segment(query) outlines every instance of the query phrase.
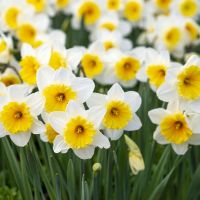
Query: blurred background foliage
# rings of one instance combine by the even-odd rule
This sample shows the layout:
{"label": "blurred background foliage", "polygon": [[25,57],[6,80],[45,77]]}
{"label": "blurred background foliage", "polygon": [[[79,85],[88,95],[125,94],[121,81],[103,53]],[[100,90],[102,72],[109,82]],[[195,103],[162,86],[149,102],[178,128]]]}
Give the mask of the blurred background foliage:
{"label": "blurred background foliage", "polygon": [[[136,142],[140,149],[144,158],[145,164],[145,170],[136,175],[132,175],[128,160],[128,148],[123,137],[118,141],[111,142],[111,148],[108,150],[96,149],[94,157],[90,160],[81,160],[74,155],[71,151],[66,154],[57,154],[53,153],[52,144],[43,143],[38,136],[34,135],[27,146],[23,148],[17,147],[10,142],[8,138],[0,139],[0,200],[40,200],[44,199],[59,200],[87,200],[91,199],[96,200],[109,200],[113,199],[118,200],[160,200],[170,200],[174,199],[179,200],[196,200],[200,199],[200,147],[193,147],[183,156],[177,156],[172,150],[170,146],[165,146],[159,145],[154,142],[152,137],[155,127],[150,121],[148,117],[148,111],[154,108],[165,105],[158,100],[156,96],[149,87],[148,83],[138,83],[138,85],[131,89],[138,91],[142,98],[142,105],[138,113],[143,125],[139,131],[125,133]],[[88,46],[89,42],[89,35],[82,24],[81,30],[72,30],[70,23],[70,16],[66,16],[59,12],[52,20],[52,26],[56,29],[62,29],[67,35],[67,42],[66,47],[69,48],[78,45]],[[137,29],[133,29],[132,33],[128,37],[133,43],[137,47],[137,39],[142,30]],[[96,91],[106,91],[109,87],[96,84]],[[188,47],[187,52],[191,51],[200,52],[200,47]],[[101,163],[101,169],[94,171],[92,167],[96,163]]]}

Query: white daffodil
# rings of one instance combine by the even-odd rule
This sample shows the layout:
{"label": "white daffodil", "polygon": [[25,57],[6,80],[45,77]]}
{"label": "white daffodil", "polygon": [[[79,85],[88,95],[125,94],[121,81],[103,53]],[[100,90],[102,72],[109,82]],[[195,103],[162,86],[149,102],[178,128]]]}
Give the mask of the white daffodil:
{"label": "white daffodil", "polygon": [[165,78],[167,74],[168,69],[169,69],[175,66],[177,67],[179,66],[178,63],[174,63],[170,61],[170,56],[168,51],[164,50],[159,52],[151,48],[147,48],[145,53],[145,61],[144,65],[139,71],[137,75],[137,79],[143,82],[149,81],[151,88],[155,91],[165,82]]}
{"label": "white daffodil", "polygon": [[122,86],[127,87],[132,87],[136,84],[137,80],[136,81],[136,76],[138,72],[141,68],[143,63],[144,57],[144,48],[142,47],[138,47],[129,52],[123,52],[118,49],[114,49],[109,51],[107,55],[106,63],[106,67],[104,71],[101,76],[99,76],[97,80],[100,82],[101,81],[107,84],[112,84],[116,82],[120,83]]}
{"label": "white daffodil", "polygon": [[181,15],[182,17],[191,18],[197,18],[199,16],[200,12],[199,13],[200,9],[200,4],[199,0],[173,0],[173,3],[171,5],[171,13],[173,13]]}
{"label": "white daffodil", "polygon": [[87,102],[87,105],[91,108],[94,106],[100,106],[105,109],[106,109],[106,113],[103,119],[102,123],[102,127],[104,130],[107,136],[111,138],[111,140],[115,140],[119,139],[122,135],[124,130],[127,131],[132,131],[140,129],[142,125],[140,120],[138,116],[134,113],[138,110],[141,104],[141,98],[138,93],[133,91],[125,92],[122,89],[119,84],[116,83],[111,87],[106,95],[95,93],[94,92]]}
{"label": "white daffodil", "polygon": [[75,100],[80,103],[84,103],[91,95],[94,89],[94,83],[91,79],[79,77],[76,77],[69,69],[61,68],[57,70],[56,71],[49,67],[43,67],[38,70],[37,77],[37,85],[40,92],[43,97],[44,97],[45,101],[45,111],[49,113],[49,112],[58,111],[63,111],[65,110],[67,105],[70,100]]}
{"label": "white daffodil", "polygon": [[[123,37],[121,33],[116,31],[115,32],[111,32],[107,30],[102,30],[101,32],[96,35],[97,40],[94,41],[96,41],[103,44],[105,51],[109,51],[110,49],[117,48],[123,50],[121,51],[131,50],[132,46],[132,44],[130,40]],[[93,41],[93,38],[90,39]]]}
{"label": "white daffodil", "polygon": [[143,0],[125,0],[123,8],[123,15],[125,18],[126,19],[130,22],[135,23],[133,24],[140,22],[142,19],[144,12],[144,5],[145,5]]}
{"label": "white daffodil", "polygon": [[188,40],[187,44],[188,43],[189,44],[193,43],[197,43],[198,42],[199,44],[199,40],[198,39],[200,35],[200,27],[198,23],[196,22],[195,21],[195,20],[190,18],[186,18],[184,24],[184,26]]}
{"label": "white daffodil", "polygon": [[22,83],[21,82],[20,78],[18,76],[14,70],[9,68],[7,68],[4,73],[3,72],[0,76],[0,82],[4,83],[7,87],[11,85],[18,84]]}
{"label": "white daffodil", "polygon": [[71,11],[73,16],[72,20],[72,24],[73,28],[78,29],[81,27],[81,21],[83,20],[86,27],[90,29],[99,19],[101,16],[102,11],[101,4],[102,4],[101,0],[87,0],[81,1],[83,0],[77,0],[76,3],[75,1],[71,7]]}
{"label": "white daffodil", "polygon": [[187,40],[185,37],[184,25],[184,21],[182,17],[174,15],[170,16],[159,16],[156,22],[156,31],[157,39],[155,42],[155,48],[159,50],[166,49],[178,57],[182,56],[184,52],[184,48],[187,41]]}
{"label": "white daffodil", "polygon": [[12,31],[16,29],[18,27],[19,23],[19,20],[22,16],[22,18],[25,16],[33,16],[34,12],[34,11],[32,7],[28,5],[22,0],[14,1],[16,0],[1,0],[0,13],[0,24],[1,30],[6,31]]}
{"label": "white daffodil", "polygon": [[149,116],[151,120],[153,123],[158,125],[154,133],[154,139],[160,144],[171,144],[173,149],[177,154],[181,155],[185,154],[188,149],[188,145],[190,144],[195,145],[199,145],[200,143],[200,125],[199,127],[200,116],[199,114],[189,113],[185,112],[180,106],[178,102],[176,101],[177,102],[173,102],[169,103],[167,109],[159,108],[149,111]]}
{"label": "white daffodil", "polygon": [[101,35],[102,30],[106,30],[112,32],[117,31],[121,33],[124,36],[128,35],[131,31],[131,24],[128,22],[119,18],[119,15],[117,13],[109,12],[102,16],[98,21],[96,25],[96,27],[94,31],[92,31],[92,37],[91,35],[92,40],[98,39],[97,35]]}
{"label": "white daffodil", "polygon": [[53,143],[53,142],[56,137],[57,136],[59,135],[53,128],[50,123],[49,116],[49,114],[45,112],[42,112],[42,116],[41,114],[43,120],[45,124],[45,130],[44,132],[40,134],[40,139],[44,142],[46,142]]}
{"label": "white daffodil", "polygon": [[163,0],[165,1],[161,0],[151,0],[156,8],[160,11],[166,12],[166,13],[169,11],[171,4],[172,6],[173,0]]}
{"label": "white daffodil", "polygon": [[26,44],[23,44],[21,50],[21,60],[19,64],[21,68],[19,72],[23,81],[28,84],[31,85],[35,85],[36,83],[36,74],[38,69],[43,66],[47,66],[49,62],[51,50],[49,46],[45,44],[35,49],[33,49],[30,45]]}
{"label": "white daffodil", "polygon": [[2,96],[5,98],[1,98],[0,105],[0,137],[4,137],[4,136],[8,135],[13,142],[18,146],[25,146],[28,142],[31,136],[31,133],[35,134],[39,134],[44,132],[44,125],[38,120],[37,116],[40,115],[43,109],[44,102],[43,102],[42,98],[38,92],[28,95],[29,91],[29,87],[22,85],[13,85],[8,87],[6,96]]}
{"label": "white daffodil", "polygon": [[103,45],[102,44],[98,42],[95,42],[91,44],[85,52],[83,56],[82,57],[81,62],[80,62],[82,67],[84,71],[86,76],[90,78],[97,79],[98,81],[98,77],[101,75],[105,68],[105,62],[106,56]]}
{"label": "white daffodil", "polygon": [[58,45],[53,45],[51,49],[51,54],[50,59],[48,65],[54,69],[59,69],[60,67],[72,69],[71,70],[77,71],[78,66],[85,51],[85,48],[83,47],[75,47],[68,49],[65,48],[64,45],[62,45],[56,44]]}
{"label": "white daffodil", "polygon": [[188,60],[186,64],[180,68],[180,67],[169,70],[166,79],[165,83],[157,90],[157,94],[158,98],[164,101],[169,102],[174,100],[175,99],[179,99],[181,104],[195,112],[200,112],[199,110],[200,104],[200,59],[198,56],[192,55]]}
{"label": "white daffodil", "polygon": [[0,32],[0,63],[7,63],[11,62],[12,58],[13,60],[13,56],[11,52],[11,51],[13,48],[13,43],[12,39],[10,35],[7,36]]}
{"label": "white daffodil", "polygon": [[42,13],[43,14],[39,14],[32,16],[24,16],[19,18],[19,22],[16,30],[16,34],[18,38],[21,42],[28,43],[34,46],[36,46],[38,42],[37,40],[37,36],[41,34],[46,32],[50,24],[49,18],[46,14]]}
{"label": "white daffodil", "polygon": [[85,110],[83,106],[73,101],[70,101],[65,112],[52,112],[49,117],[51,126],[56,130],[59,134],[55,139],[53,143],[53,149],[56,154],[60,152],[65,153],[69,150],[67,149],[72,149],[75,154],[82,159],[90,159],[94,153],[95,147],[104,148],[109,148],[110,146],[109,140],[99,131],[99,127],[105,113],[105,109],[98,107],[90,108],[89,110]]}

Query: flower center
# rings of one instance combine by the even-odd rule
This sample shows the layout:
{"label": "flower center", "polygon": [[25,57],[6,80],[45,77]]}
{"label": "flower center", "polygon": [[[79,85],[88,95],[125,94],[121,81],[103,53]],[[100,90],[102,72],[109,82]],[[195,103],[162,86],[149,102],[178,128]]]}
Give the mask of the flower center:
{"label": "flower center", "polygon": [[125,128],[128,123],[131,119],[132,117],[132,113],[131,109],[129,105],[122,101],[112,101],[108,103],[106,107],[106,113],[103,120],[103,124],[106,128],[115,129],[120,129]]}
{"label": "flower center", "polygon": [[167,70],[166,66],[162,65],[152,65],[148,66],[146,71],[147,75],[147,76],[149,79],[150,84],[151,84],[158,88],[160,86],[164,83],[166,74],[166,68]]}
{"label": "flower center", "polygon": [[16,134],[21,132],[25,132],[29,130],[31,127],[33,123],[33,118],[30,113],[29,108],[25,103],[10,102],[3,107],[3,109],[0,113],[0,121],[5,129],[6,130],[12,134]]}
{"label": "flower center", "polygon": [[85,73],[87,77],[93,78],[94,77],[98,75],[102,72],[103,68],[103,63],[98,55],[92,54],[85,54],[82,59],[81,62],[82,65]]}
{"label": "flower center", "polygon": [[77,117],[71,119],[67,124],[65,129],[64,130],[64,138],[67,144],[71,146],[69,147],[76,148],[83,148],[91,144],[93,140],[93,138],[96,133],[93,123],[92,123],[86,119],[81,116],[77,116]]}
{"label": "flower center", "polygon": [[59,111],[63,111],[65,110],[67,105],[70,100],[75,100],[76,98],[76,94],[71,87],[61,84],[53,84],[48,86],[43,90],[43,94],[45,98],[45,108],[47,112]]}
{"label": "flower center", "polygon": [[160,126],[161,130],[161,134],[169,141],[176,144],[181,144],[189,140],[189,139],[192,135],[192,132],[188,125],[185,117],[184,114],[180,113],[176,113],[176,114],[169,115],[164,118],[161,122]]}
{"label": "flower center", "polygon": [[194,100],[199,98],[200,96],[200,67],[198,66],[190,66],[188,67],[187,67],[178,75],[177,80],[177,87],[179,95],[184,98],[190,100]]}
{"label": "flower center", "polygon": [[123,58],[116,63],[115,68],[115,72],[117,77],[121,80],[128,81],[134,79],[137,73],[140,68],[140,61],[138,59],[131,57],[125,57]]}

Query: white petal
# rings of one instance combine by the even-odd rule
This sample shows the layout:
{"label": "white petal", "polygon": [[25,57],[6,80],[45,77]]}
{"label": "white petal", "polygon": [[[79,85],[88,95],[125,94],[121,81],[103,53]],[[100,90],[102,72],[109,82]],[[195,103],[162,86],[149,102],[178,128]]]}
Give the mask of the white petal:
{"label": "white petal", "polygon": [[41,65],[48,65],[51,54],[51,50],[50,46],[45,44],[45,45],[40,46],[37,50],[37,59],[40,61]]}
{"label": "white petal", "polygon": [[31,45],[30,45],[26,43],[24,43],[21,48],[21,54],[22,58],[28,55],[31,56],[35,56],[35,52]]}
{"label": "white petal", "polygon": [[66,125],[66,114],[65,112],[61,112],[57,111],[58,112],[53,112],[49,114],[49,121],[51,125],[56,131],[57,132],[62,135],[65,127]]}
{"label": "white petal", "polygon": [[193,134],[189,140],[188,143],[194,145],[200,145],[200,134]]}
{"label": "white petal", "polygon": [[198,100],[193,101],[188,104],[189,108],[194,112],[196,112],[200,113],[200,108],[199,110],[200,106],[200,99]]}
{"label": "white petal", "polygon": [[35,118],[33,124],[31,128],[31,132],[34,134],[41,134],[45,132],[46,130],[45,125],[40,121],[36,119]]}
{"label": "white petal", "polygon": [[144,67],[142,67],[138,72],[136,75],[136,77],[139,81],[143,82],[147,82],[146,68]]}
{"label": "white petal", "polygon": [[196,114],[195,116],[192,116],[191,120],[190,118],[190,123],[192,130],[192,132],[196,134],[200,134],[200,114]]}
{"label": "white petal", "polygon": [[178,144],[180,145],[172,144],[172,146],[173,150],[179,155],[183,155],[187,152],[188,148],[188,144],[186,143],[182,144]]}
{"label": "white petal", "polygon": [[41,114],[44,107],[44,103],[45,101],[44,99],[39,92],[36,92],[32,94],[27,97],[26,102],[30,109],[32,115],[37,116]]}
{"label": "white petal", "polygon": [[20,85],[20,84],[18,85],[12,85],[8,87],[8,93],[11,100],[18,101],[18,100],[20,101],[24,99],[24,97],[28,95],[29,93],[29,89],[30,89],[29,87],[25,85]]}
{"label": "white petal", "polygon": [[165,83],[159,87],[157,91],[157,95],[160,100],[167,102],[172,101],[176,98],[177,98],[177,94],[175,85],[173,85],[169,83]]}
{"label": "white petal", "polygon": [[9,134],[5,131],[5,130],[2,124],[0,122],[0,138],[4,137],[5,136]]}
{"label": "white petal", "polygon": [[68,69],[62,68],[58,68],[60,69],[56,70],[54,78],[54,81],[57,83],[62,83],[68,85],[72,84],[71,83],[71,80],[73,76],[72,72]]}
{"label": "white petal", "polygon": [[93,123],[97,129],[98,129],[103,119],[106,112],[105,108],[101,106],[98,106],[90,108],[87,112],[87,119],[92,122],[93,122]]}
{"label": "white petal", "polygon": [[133,117],[129,122],[128,125],[123,129],[127,131],[132,131],[140,129],[142,125],[139,117],[138,117],[134,112]]}
{"label": "white petal", "polygon": [[97,93],[93,93],[89,99],[88,99],[86,103],[87,103],[88,107],[98,106],[103,105],[106,103],[106,95],[101,94]]}
{"label": "white petal", "polygon": [[127,92],[125,94],[125,102],[129,103],[131,105],[132,111],[132,112],[136,112],[139,108],[141,105],[141,98],[140,96],[137,92],[131,91]]}
{"label": "white petal", "polygon": [[78,115],[86,116],[86,112],[83,106],[83,105],[80,104],[74,101],[70,101],[68,104],[66,109],[67,117],[71,117],[70,118],[74,117]]}
{"label": "white petal", "polygon": [[43,67],[39,68],[39,69],[37,73],[37,85],[40,91],[41,91],[47,86],[52,83],[52,82],[54,75],[55,71],[52,68],[48,67]]}
{"label": "white petal", "polygon": [[24,132],[26,133],[21,133],[10,135],[10,139],[12,140],[14,144],[18,146],[23,147],[29,142],[31,135],[31,133],[29,132]]}
{"label": "white petal", "polygon": [[94,151],[95,147],[93,146],[88,146],[87,148],[73,149],[74,152],[79,158],[84,159],[91,159],[94,154]]}
{"label": "white petal", "polygon": [[165,140],[165,139],[161,133],[160,134],[160,129],[158,126],[154,132],[153,137],[155,141],[156,139],[157,143],[162,144],[168,144],[169,142]]}
{"label": "white petal", "polygon": [[63,136],[59,135],[54,139],[53,146],[53,151],[56,153],[58,153],[62,151],[66,151],[66,153],[69,148],[65,142]]}
{"label": "white petal", "polygon": [[100,148],[104,148],[108,149],[110,147],[110,143],[107,137],[103,135],[100,131],[97,131],[96,134],[93,139],[93,143],[91,143],[95,146],[99,147]]}
{"label": "white petal", "polygon": [[125,93],[124,92],[120,85],[117,83],[115,83],[109,90],[107,94],[109,99],[113,99],[124,100]]}
{"label": "white petal", "polygon": [[109,129],[105,129],[105,134],[110,138],[112,139],[110,140],[117,140],[122,136],[123,132],[123,130],[119,130]]}
{"label": "white petal", "polygon": [[95,86],[93,80],[92,80],[88,78],[83,78],[79,77],[77,78],[73,81],[72,85],[71,85],[73,89],[77,92],[77,100],[81,103],[85,102],[91,95],[93,91]]}
{"label": "white petal", "polygon": [[162,108],[155,108],[157,109],[150,110],[148,113],[150,120],[151,118],[152,123],[156,124],[160,124],[160,123],[166,115],[170,114],[169,113],[168,111]]}

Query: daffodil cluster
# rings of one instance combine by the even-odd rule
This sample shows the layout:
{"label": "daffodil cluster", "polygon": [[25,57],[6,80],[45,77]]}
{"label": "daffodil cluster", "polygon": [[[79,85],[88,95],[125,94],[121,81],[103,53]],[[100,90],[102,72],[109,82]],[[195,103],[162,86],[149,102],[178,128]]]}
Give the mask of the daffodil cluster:
{"label": "daffodil cluster", "polygon": [[[141,129],[142,123],[136,113],[143,103],[136,87],[142,82],[146,82],[161,101],[166,102],[167,108],[160,108],[150,111],[149,115],[153,123],[158,125],[153,138],[160,144],[171,144],[176,153],[184,154],[190,144],[200,145],[200,127],[198,123],[200,119],[200,59],[198,55],[186,56],[190,46],[199,45],[200,28],[198,21],[200,14],[200,4],[199,0],[53,0],[2,0],[0,4],[0,104],[0,137],[8,136],[18,146],[25,146],[29,141],[31,134],[39,134],[42,141],[52,143],[54,152],[67,153],[70,148],[79,158],[88,159],[92,157],[96,147],[108,149],[110,145],[110,140],[118,140],[125,131],[135,131]],[[69,48],[70,38],[67,31],[69,27],[83,34],[87,31],[89,44],[85,46],[74,45]],[[63,15],[64,19],[61,24],[56,24],[55,20],[58,15]],[[134,37],[130,37],[134,31],[138,32]],[[81,36],[77,35],[77,42]]]}

